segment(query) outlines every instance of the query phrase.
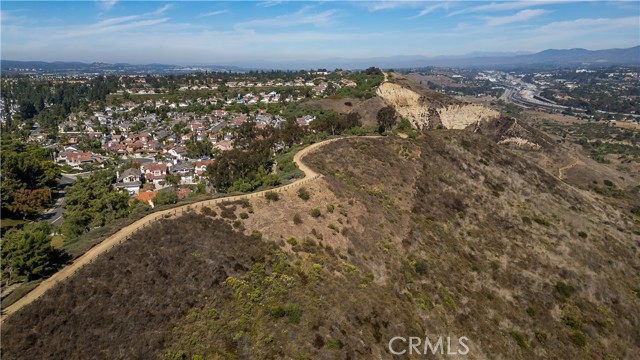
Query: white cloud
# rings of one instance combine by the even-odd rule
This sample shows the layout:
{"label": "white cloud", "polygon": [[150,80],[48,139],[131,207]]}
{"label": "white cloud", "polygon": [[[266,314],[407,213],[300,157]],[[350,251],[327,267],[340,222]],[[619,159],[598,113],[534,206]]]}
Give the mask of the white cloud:
{"label": "white cloud", "polygon": [[631,16],[633,17],[615,18],[584,18],[568,21],[560,21],[547,24],[536,29],[535,32],[560,34],[569,32],[582,34],[590,32],[594,32],[609,31],[619,29],[638,29],[638,24],[640,24],[640,16]]}
{"label": "white cloud", "polygon": [[421,10],[416,16],[417,17],[421,17],[440,9],[448,9],[449,7],[449,3],[436,3]]}
{"label": "white cloud", "polygon": [[[105,20],[88,27],[81,26],[77,26],[65,29],[64,31],[57,33],[51,31],[51,37],[55,39],[65,39],[87,37],[108,34],[112,34],[123,31],[152,26],[164,23],[170,19],[168,18],[162,18],[158,19],[153,19],[121,23],[125,21],[108,23],[108,21],[114,19],[108,19],[105,26]],[[120,20],[118,17],[114,20]]]}
{"label": "white cloud", "polygon": [[229,12],[226,10],[218,10],[216,11],[212,11],[204,13],[198,15],[198,18],[215,16],[227,13]]}
{"label": "white cloud", "polygon": [[313,8],[307,6],[296,12],[282,15],[271,18],[260,19],[256,19],[239,23],[235,25],[236,29],[243,29],[259,27],[266,27],[279,28],[305,25],[324,26],[330,24],[338,13],[338,9],[326,10],[318,13],[312,12]]}
{"label": "white cloud", "polygon": [[555,4],[566,2],[571,2],[569,1],[550,1],[543,0],[539,1],[519,1],[497,2],[490,3],[490,4],[474,6],[466,8],[450,13],[449,16],[453,16],[463,14],[483,12],[495,12],[515,10],[544,5]]}
{"label": "white cloud", "polygon": [[106,11],[109,11],[116,5],[117,1],[118,0],[99,0],[97,5]]}
{"label": "white cloud", "polygon": [[402,8],[418,8],[424,6],[426,2],[417,1],[413,1],[398,0],[394,1],[376,1],[363,3],[369,11],[376,12],[374,11],[388,10]]}
{"label": "white cloud", "polygon": [[266,1],[258,2],[257,5],[261,7],[270,7],[278,5],[282,3],[284,1],[277,0],[274,0],[270,1]]}
{"label": "white cloud", "polygon": [[150,13],[150,15],[161,15],[165,13],[165,12],[169,10],[174,6],[171,4],[167,4],[157,9]]}
{"label": "white cloud", "polygon": [[114,18],[106,19],[94,24],[95,27],[101,27],[108,26],[130,21],[139,18],[139,16],[135,15],[131,15],[133,16],[126,16]]}
{"label": "white cloud", "polygon": [[527,10],[522,10],[515,14],[514,15],[498,17],[487,17],[487,24],[490,26],[496,26],[508,24],[525,21],[541,15],[547,12],[542,9],[525,9]]}

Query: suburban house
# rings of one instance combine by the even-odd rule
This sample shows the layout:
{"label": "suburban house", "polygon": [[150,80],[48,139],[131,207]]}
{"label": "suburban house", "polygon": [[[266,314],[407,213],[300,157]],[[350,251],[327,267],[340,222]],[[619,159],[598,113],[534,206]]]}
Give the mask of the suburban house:
{"label": "suburban house", "polygon": [[78,167],[82,164],[89,164],[97,162],[101,163],[103,160],[101,155],[92,152],[70,151],[60,152],[58,160],[60,161],[64,160],[67,164],[74,167]]}
{"label": "suburban house", "polygon": [[195,164],[195,171],[198,176],[202,176],[206,171],[206,167],[214,161],[212,160],[197,160]]}
{"label": "suburban house", "polygon": [[234,149],[233,148],[231,141],[227,140],[217,142],[214,146],[214,149],[218,149],[222,151],[226,151]]}
{"label": "suburban house", "polygon": [[171,167],[170,172],[174,174],[180,174],[180,184],[194,184],[193,178],[194,170],[193,165],[186,163],[179,163]]}
{"label": "suburban house", "polygon": [[157,189],[153,191],[143,191],[138,193],[137,198],[138,200],[142,202],[147,203],[153,208],[154,207],[153,198],[154,200],[158,193]]}
{"label": "suburban house", "polygon": [[114,186],[118,189],[124,189],[128,191],[130,195],[134,195],[138,193],[140,188],[142,184],[142,173],[139,169],[129,168],[121,174],[117,173],[117,181]]}
{"label": "suburban house", "polygon": [[142,166],[142,170],[147,181],[151,182],[157,185],[164,181],[167,173],[167,165],[160,163],[149,163],[151,164],[146,164]]}

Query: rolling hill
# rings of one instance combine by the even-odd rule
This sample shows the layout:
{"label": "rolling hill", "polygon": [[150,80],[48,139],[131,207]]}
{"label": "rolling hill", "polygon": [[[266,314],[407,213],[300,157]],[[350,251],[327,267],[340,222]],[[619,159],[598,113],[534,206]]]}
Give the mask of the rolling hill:
{"label": "rolling hill", "polygon": [[[467,339],[468,359],[627,359],[640,352],[640,220],[628,208],[640,195],[632,189],[633,177],[612,185],[623,197],[594,193],[557,176],[557,168],[540,166],[537,160],[564,161],[565,147],[527,124],[500,114],[478,119],[464,103],[424,90],[405,80],[398,80],[377,101],[428,111],[416,117],[414,124],[426,124],[416,137],[349,138],[336,141],[305,157],[306,164],[324,176],[305,184],[305,197],[295,187],[280,193],[277,200],[260,197],[217,205],[158,223],[81,269],[78,274],[4,321],[2,328],[2,358],[139,359],[351,359],[426,358],[423,353],[393,355],[388,344],[394,337],[430,339]],[[452,123],[441,118],[466,113],[469,119]],[[407,350],[406,343],[396,340],[393,351]]]}

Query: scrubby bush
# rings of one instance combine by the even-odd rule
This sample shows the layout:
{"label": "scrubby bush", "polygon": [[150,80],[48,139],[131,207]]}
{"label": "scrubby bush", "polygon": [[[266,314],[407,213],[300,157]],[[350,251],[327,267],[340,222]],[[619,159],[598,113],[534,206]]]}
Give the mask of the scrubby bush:
{"label": "scrubby bush", "polygon": [[302,311],[297,304],[287,304],[283,306],[279,305],[272,309],[271,312],[272,317],[276,318],[280,318],[287,317],[289,322],[293,324],[299,324],[301,319]]}
{"label": "scrubby bush", "polygon": [[311,212],[311,216],[315,218],[317,218],[321,216],[321,212],[318,208],[314,208]]}
{"label": "scrubby bush", "polygon": [[558,282],[555,287],[556,291],[561,295],[565,297],[570,297],[576,290],[575,288],[563,282]]}
{"label": "scrubby bush", "polygon": [[302,199],[306,201],[310,199],[310,195],[306,188],[305,187],[301,187],[298,191],[298,196]]}
{"label": "scrubby bush", "polygon": [[332,213],[333,213],[335,208],[333,204],[328,204],[326,208],[327,208],[327,212]]}
{"label": "scrubby bush", "polygon": [[207,215],[205,216],[210,216],[214,217],[217,215],[215,211],[210,207],[206,207],[206,206],[202,208],[202,214]]}
{"label": "scrubby bush", "polygon": [[242,219],[248,219],[249,215],[245,212],[243,212],[239,214],[239,217]]}
{"label": "scrubby bush", "polygon": [[573,333],[569,335],[569,337],[572,343],[577,347],[582,348],[586,346],[587,342],[587,338],[585,334],[580,331],[574,331]]}
{"label": "scrubby bush", "polygon": [[293,220],[294,224],[298,225],[303,223],[301,216],[299,214],[295,214],[293,218]]}
{"label": "scrubby bush", "polygon": [[519,332],[515,331],[513,331],[514,332],[511,332],[512,337],[513,337],[518,345],[523,349],[527,349],[529,346],[525,335]]}
{"label": "scrubby bush", "polygon": [[265,194],[265,198],[270,201],[278,201],[280,197],[279,198],[279,194],[273,191],[267,191]]}
{"label": "scrubby bush", "polygon": [[420,259],[415,262],[415,266],[414,266],[416,273],[417,273],[421,275],[426,275],[428,270],[428,266],[425,260],[421,259]]}
{"label": "scrubby bush", "polygon": [[177,203],[178,199],[177,193],[174,191],[160,191],[154,200],[154,202],[158,205],[174,204]]}

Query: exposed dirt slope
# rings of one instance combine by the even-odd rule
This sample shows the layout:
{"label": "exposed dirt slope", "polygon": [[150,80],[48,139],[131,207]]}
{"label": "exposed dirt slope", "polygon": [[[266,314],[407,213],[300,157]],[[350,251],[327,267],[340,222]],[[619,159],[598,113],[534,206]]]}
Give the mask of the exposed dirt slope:
{"label": "exposed dirt slope", "polygon": [[401,77],[395,77],[393,82],[385,82],[379,86],[375,93],[384,100],[387,105],[393,106],[400,115],[409,120],[417,129],[432,129],[440,125],[447,129],[463,129],[471,125],[497,118],[500,114],[496,111],[477,104],[467,104],[444,95],[427,89],[411,81]]}

